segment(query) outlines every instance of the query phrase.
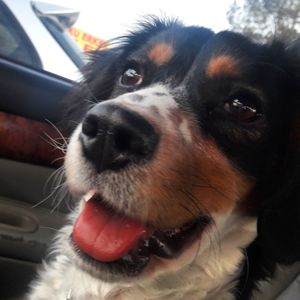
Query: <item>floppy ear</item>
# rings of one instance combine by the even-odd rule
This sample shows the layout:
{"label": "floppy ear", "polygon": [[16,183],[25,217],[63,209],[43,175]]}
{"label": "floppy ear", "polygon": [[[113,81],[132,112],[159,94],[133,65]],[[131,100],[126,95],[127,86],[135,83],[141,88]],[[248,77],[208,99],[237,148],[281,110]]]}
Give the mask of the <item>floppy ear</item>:
{"label": "floppy ear", "polygon": [[258,241],[262,248],[263,255],[270,261],[287,264],[300,260],[300,38],[286,48],[287,62],[288,65],[286,70],[289,74],[290,86],[291,91],[287,91],[291,99],[285,99],[291,103],[291,116],[289,134],[282,169],[281,180],[278,184],[274,183],[274,191],[276,191],[265,203],[258,218]]}
{"label": "floppy ear", "polygon": [[108,99],[111,94],[116,78],[116,72],[118,67],[117,63],[122,52],[121,46],[117,48],[113,48],[106,50],[95,51],[90,53],[90,60],[88,64],[82,70],[84,78],[81,84],[81,89],[87,89],[90,94],[90,97],[95,98],[99,101]]}
{"label": "floppy ear", "polygon": [[268,200],[258,218],[258,242],[261,246],[263,252],[263,256],[268,258],[269,261],[285,264],[289,264],[300,260],[300,223],[299,219],[300,213],[300,189],[299,182],[300,180],[299,171],[295,171],[296,165],[300,170],[300,151],[297,155],[293,154],[290,155],[296,159],[293,163],[291,159],[287,167],[290,167],[290,174],[286,174],[291,180],[285,184],[276,195]]}
{"label": "floppy ear", "polygon": [[119,48],[112,48],[112,49],[96,51],[90,53],[90,62],[81,70],[83,74],[83,79],[77,84],[74,87],[64,100],[62,104],[62,111],[64,112],[62,121],[59,125],[68,137],[76,127],[93,103],[99,102],[108,99],[112,92],[116,78],[117,68],[117,64],[121,51]]}

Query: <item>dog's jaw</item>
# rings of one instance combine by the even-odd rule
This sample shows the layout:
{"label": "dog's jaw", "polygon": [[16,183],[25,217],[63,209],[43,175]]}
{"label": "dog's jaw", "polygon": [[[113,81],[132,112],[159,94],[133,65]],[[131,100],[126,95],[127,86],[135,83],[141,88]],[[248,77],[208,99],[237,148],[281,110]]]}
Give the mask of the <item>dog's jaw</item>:
{"label": "dog's jaw", "polygon": [[[222,218],[215,216],[219,223],[223,224],[222,229],[212,232],[210,236],[206,236],[203,241],[206,245],[193,262],[185,267],[176,268],[176,263],[170,270],[167,265],[164,273],[162,268],[157,276],[137,279],[133,281],[110,283],[102,281],[79,268],[72,260],[72,251],[68,242],[68,237],[72,231],[72,225],[65,226],[60,232],[54,250],[59,253],[49,265],[45,265],[38,281],[34,283],[32,292],[28,299],[33,300],[66,300],[69,293],[75,300],[132,300],[149,299],[165,300],[170,299],[174,300],[189,299],[193,300],[210,299],[222,299],[227,300],[234,299],[232,291],[235,285],[235,280],[239,275],[239,267],[244,257],[243,249],[256,237],[256,219],[232,214],[226,221]],[[221,242],[217,241],[220,235],[224,236]],[[71,219],[76,217],[75,211]]]}

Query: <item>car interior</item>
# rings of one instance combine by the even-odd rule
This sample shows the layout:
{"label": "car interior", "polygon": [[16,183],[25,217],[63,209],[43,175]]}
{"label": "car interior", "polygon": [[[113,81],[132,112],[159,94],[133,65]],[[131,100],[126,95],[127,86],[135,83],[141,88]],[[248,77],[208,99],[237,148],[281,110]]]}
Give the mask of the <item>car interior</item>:
{"label": "car interior", "polygon": [[60,167],[63,162],[63,152],[57,149],[63,138],[58,130],[53,124],[61,119],[60,102],[73,85],[73,81],[43,70],[43,63],[30,39],[23,29],[20,23],[9,9],[5,1],[0,1],[0,151],[0,282],[0,299],[24,299],[30,282],[34,278],[38,266],[45,257],[47,246],[56,230],[63,225],[68,208],[65,201],[61,201],[61,190],[56,188],[61,177]]}
{"label": "car interior", "polygon": [[55,178],[57,169],[62,163],[62,152],[54,148],[53,141],[61,139],[60,135],[52,124],[60,119],[60,101],[73,85],[71,81],[43,71],[38,71],[27,66],[2,58],[0,62],[0,149],[0,273],[1,282],[0,299],[23,299],[29,283],[33,279],[38,265],[45,254],[46,247],[49,241],[58,228],[63,224],[67,206],[52,203],[58,196],[53,194],[51,178]]}
{"label": "car interior", "polygon": [[[58,229],[66,222],[66,216],[72,204],[71,199],[67,199],[63,186],[62,166],[64,153],[61,148],[65,141],[56,124],[62,120],[62,101],[68,94],[74,85],[74,81],[43,70],[41,61],[33,49],[29,39],[19,30],[14,29],[9,24],[16,21],[8,18],[4,4],[0,1],[0,299],[13,300],[24,299],[30,283],[34,278],[42,260],[47,258],[50,243]],[[290,269],[281,271],[277,278],[279,289],[275,294],[279,295],[292,284],[299,274],[299,264]],[[270,294],[274,294],[273,287],[268,287]],[[294,298],[283,297],[277,299],[281,300]]]}
{"label": "car interior", "polygon": [[[64,196],[59,189],[61,182],[60,167],[63,162],[63,153],[59,148],[63,138],[54,124],[61,120],[61,102],[75,83],[65,78],[15,62],[6,58],[0,58],[0,219],[0,299],[15,300],[24,298],[30,283],[34,278],[38,268],[45,256],[51,240],[58,229],[64,224],[70,203],[62,200]],[[279,272],[277,279],[278,296],[294,281],[299,271],[299,265]],[[266,293],[274,294],[274,287],[270,286],[266,288]]]}

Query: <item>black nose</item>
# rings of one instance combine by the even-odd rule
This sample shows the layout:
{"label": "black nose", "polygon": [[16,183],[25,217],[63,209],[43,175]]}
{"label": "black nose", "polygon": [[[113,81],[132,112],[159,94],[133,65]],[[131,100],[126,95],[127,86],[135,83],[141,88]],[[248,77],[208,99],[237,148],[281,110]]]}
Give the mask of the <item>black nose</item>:
{"label": "black nose", "polygon": [[117,170],[122,168],[130,163],[140,163],[150,159],[153,154],[158,143],[159,137],[154,128],[147,120],[137,113],[111,104],[99,103],[88,112],[82,124],[82,130],[80,138],[83,146],[83,152],[86,157],[96,168],[99,173],[105,170]]}

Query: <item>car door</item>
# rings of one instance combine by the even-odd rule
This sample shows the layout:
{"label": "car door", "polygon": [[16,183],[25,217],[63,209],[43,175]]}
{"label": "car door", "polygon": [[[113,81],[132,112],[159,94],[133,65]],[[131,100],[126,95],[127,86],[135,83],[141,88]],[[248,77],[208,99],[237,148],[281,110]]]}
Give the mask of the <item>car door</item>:
{"label": "car door", "polygon": [[3,13],[5,7],[1,7],[0,16],[6,15],[0,18],[0,38],[3,42],[0,46],[0,283],[0,299],[24,299],[29,283],[34,277],[42,258],[45,257],[46,249],[53,235],[65,221],[65,214],[68,210],[63,193],[62,174],[60,170],[64,153],[58,147],[64,143],[64,139],[54,124],[61,119],[61,101],[72,87],[73,82],[67,79],[42,70],[40,61],[29,39],[13,17]]}

